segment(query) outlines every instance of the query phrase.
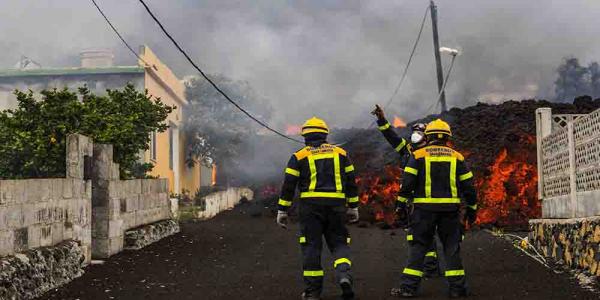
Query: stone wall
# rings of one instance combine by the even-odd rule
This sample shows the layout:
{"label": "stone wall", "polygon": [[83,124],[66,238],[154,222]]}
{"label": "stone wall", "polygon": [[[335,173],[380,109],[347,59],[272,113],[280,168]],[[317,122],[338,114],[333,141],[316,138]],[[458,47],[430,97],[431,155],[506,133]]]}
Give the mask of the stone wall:
{"label": "stone wall", "polygon": [[85,180],[85,156],[91,156],[91,141],[86,137],[79,135],[73,135],[68,138],[67,161],[67,178],[45,179],[0,180],[0,256],[10,255],[39,247],[56,245],[66,240],[75,240],[80,242],[87,263],[91,258],[91,182]]}
{"label": "stone wall", "polygon": [[539,219],[530,221],[530,228],[529,239],[532,245],[546,256],[562,262],[569,267],[585,271],[600,277],[600,217],[590,217],[588,218],[564,219]]}
{"label": "stone wall", "polygon": [[[66,178],[48,179],[0,180],[0,299],[31,299],[50,289],[63,284],[84,273],[82,267],[90,262],[92,256],[104,258],[123,250],[126,235],[133,244],[132,249],[142,247],[161,238],[179,231],[177,223],[171,220],[171,202],[168,195],[168,183],[166,179],[119,180],[119,166],[113,162],[112,145],[94,145],[91,139],[81,135],[70,135],[67,140],[66,167]],[[125,233],[131,228],[136,228],[130,234]]]}
{"label": "stone wall", "polygon": [[119,180],[119,165],[113,162],[113,152],[112,145],[94,145],[93,176],[93,185],[92,204],[93,208],[92,229],[92,253],[94,257],[105,258],[122,251],[124,247],[125,232],[130,229],[172,218],[168,190],[168,179],[147,179]]}
{"label": "stone wall", "polygon": [[242,188],[230,188],[224,191],[212,193],[204,197],[204,202],[201,207],[201,211],[198,213],[197,218],[202,219],[209,219],[215,216],[219,213],[226,210],[233,208],[235,205],[239,204],[242,199],[251,200],[253,199],[253,191],[248,188]]}

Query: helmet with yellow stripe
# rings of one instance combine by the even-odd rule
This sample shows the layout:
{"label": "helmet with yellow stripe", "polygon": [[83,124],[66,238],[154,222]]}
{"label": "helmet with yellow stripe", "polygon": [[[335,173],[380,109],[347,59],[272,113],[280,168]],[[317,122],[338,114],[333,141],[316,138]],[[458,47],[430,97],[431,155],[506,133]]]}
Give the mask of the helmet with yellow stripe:
{"label": "helmet with yellow stripe", "polygon": [[312,117],[305,122],[302,127],[302,135],[305,136],[306,134],[313,133],[323,133],[328,134],[329,130],[327,125],[324,120],[320,119],[316,117]]}
{"label": "helmet with yellow stripe", "polygon": [[436,119],[428,124],[426,127],[425,131],[425,135],[429,136],[431,135],[438,138],[447,137],[451,137],[452,135],[451,129],[448,123],[440,119]]}

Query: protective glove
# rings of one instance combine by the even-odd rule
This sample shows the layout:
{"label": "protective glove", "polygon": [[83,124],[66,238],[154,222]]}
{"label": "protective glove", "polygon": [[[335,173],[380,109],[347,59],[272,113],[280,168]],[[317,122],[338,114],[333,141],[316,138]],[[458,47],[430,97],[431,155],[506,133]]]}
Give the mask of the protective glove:
{"label": "protective glove", "polygon": [[279,226],[284,229],[287,229],[288,219],[288,213],[285,211],[278,210],[277,214],[277,218],[276,221]]}
{"label": "protective glove", "polygon": [[396,208],[395,212],[397,217],[397,222],[400,227],[404,227],[408,226],[409,218],[409,212],[408,207],[406,203],[397,203]]}
{"label": "protective glove", "polygon": [[377,120],[385,120],[385,117],[383,109],[378,105],[376,105],[374,110],[370,113],[374,115],[379,119]]}
{"label": "protective glove", "polygon": [[358,207],[354,208],[348,208],[346,213],[348,217],[348,222],[351,223],[355,223],[359,221],[359,214]]}
{"label": "protective glove", "polygon": [[468,223],[466,224],[472,225],[475,223],[477,216],[477,210],[470,207],[468,207],[466,208],[465,217],[465,221]]}

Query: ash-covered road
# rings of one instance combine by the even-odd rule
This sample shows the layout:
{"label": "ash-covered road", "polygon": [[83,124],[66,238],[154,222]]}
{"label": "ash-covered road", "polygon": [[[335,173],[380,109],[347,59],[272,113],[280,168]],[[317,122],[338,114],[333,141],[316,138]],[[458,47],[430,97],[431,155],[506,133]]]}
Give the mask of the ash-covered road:
{"label": "ash-covered road", "polygon": [[[248,210],[251,204],[245,204],[231,211],[226,212],[209,221],[183,224],[181,233],[163,240],[140,251],[122,253],[113,257],[104,264],[88,267],[84,276],[58,290],[50,292],[43,299],[177,299],[299,299],[302,290],[300,261],[295,226],[287,231],[278,228],[271,217],[249,217]],[[598,295],[582,289],[565,274],[556,274],[516,250],[507,242],[483,232],[468,234],[463,246],[466,269],[474,295],[471,299],[598,299]],[[354,254],[353,263],[356,287],[359,299],[396,299],[388,296],[390,288],[396,284],[407,254],[403,231],[384,231],[375,227],[367,228],[351,227]],[[443,279],[431,279],[424,282],[421,299],[447,299]],[[323,299],[337,299],[338,291],[333,284],[332,266],[329,260],[324,264],[327,278],[326,288]]]}

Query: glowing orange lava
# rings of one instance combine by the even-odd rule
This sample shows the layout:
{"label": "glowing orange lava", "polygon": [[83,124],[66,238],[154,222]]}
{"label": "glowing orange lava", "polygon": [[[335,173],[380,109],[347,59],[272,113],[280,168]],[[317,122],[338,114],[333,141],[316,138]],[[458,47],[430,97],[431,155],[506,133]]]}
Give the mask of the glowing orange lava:
{"label": "glowing orange lava", "polygon": [[[526,225],[529,219],[539,217],[541,212],[541,206],[537,198],[537,170],[535,163],[534,140],[526,137],[519,142],[521,146],[508,150],[503,148],[495,158],[492,164],[485,168],[485,172],[475,172],[476,186],[478,194],[478,224],[489,224],[501,226],[512,225]],[[383,222],[392,225],[395,217],[394,212],[396,197],[400,189],[402,171],[399,166],[387,165],[382,175],[369,172],[361,173],[357,179],[360,190],[360,201],[363,206],[369,207],[376,222]],[[484,154],[467,151],[461,151],[472,161]]]}
{"label": "glowing orange lava", "polygon": [[395,218],[394,211],[397,195],[400,190],[400,179],[402,171],[399,166],[389,165],[385,167],[383,174],[366,173],[361,175],[356,179],[359,186],[360,194],[359,198],[362,205],[368,205],[373,211],[373,215],[376,222],[384,222],[390,225],[394,223]]}
{"label": "glowing orange lava", "polygon": [[506,149],[502,149],[492,165],[488,169],[490,173],[488,176],[478,178],[476,182],[480,209],[478,215],[478,223],[483,224],[496,224],[501,225],[512,224],[519,225],[526,224],[528,219],[539,216],[540,210],[540,204],[537,198],[537,171],[536,166],[527,162],[527,154],[522,152],[514,151],[514,153],[510,152]]}
{"label": "glowing orange lava", "polygon": [[396,128],[402,128],[406,127],[406,122],[400,118],[396,116],[394,117],[393,126]]}
{"label": "glowing orange lava", "polygon": [[298,125],[287,125],[286,128],[286,134],[289,135],[296,135],[300,134],[302,130],[302,126]]}

